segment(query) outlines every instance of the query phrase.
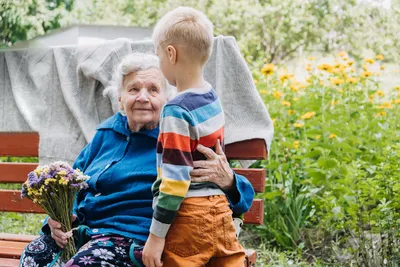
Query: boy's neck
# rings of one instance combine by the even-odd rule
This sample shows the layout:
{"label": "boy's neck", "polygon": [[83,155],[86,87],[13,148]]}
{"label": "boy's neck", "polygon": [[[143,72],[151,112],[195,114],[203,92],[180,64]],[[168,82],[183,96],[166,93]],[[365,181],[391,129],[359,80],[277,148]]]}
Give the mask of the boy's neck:
{"label": "boy's neck", "polygon": [[177,76],[176,79],[176,87],[179,93],[180,92],[181,92],[191,88],[204,88],[205,82],[203,75],[203,68],[201,67],[187,67],[187,66],[181,69],[183,70],[178,73],[182,74]]}

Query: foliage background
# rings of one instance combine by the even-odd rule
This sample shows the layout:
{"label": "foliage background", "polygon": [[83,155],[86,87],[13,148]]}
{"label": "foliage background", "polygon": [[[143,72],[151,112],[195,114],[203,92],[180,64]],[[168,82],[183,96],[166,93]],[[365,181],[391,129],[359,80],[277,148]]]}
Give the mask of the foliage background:
{"label": "foliage background", "polygon": [[[22,0],[18,1],[0,0],[0,46],[7,47],[18,41],[28,40],[60,27],[78,23],[124,25],[150,27],[167,11],[179,5],[192,6],[205,12],[215,25],[215,34],[234,35],[252,71],[258,89],[275,123],[275,134],[269,160],[256,162],[253,166],[267,168],[267,181],[266,192],[257,196],[265,199],[265,226],[246,228],[241,238],[246,246],[258,248],[260,266],[312,265],[369,266],[398,266],[399,259],[400,147],[400,87],[384,84],[381,80],[389,74],[398,75],[399,67],[389,68],[389,64],[398,62],[400,55],[400,1],[392,1],[389,9],[375,3],[382,1],[330,0],[182,0]],[[0,232],[16,232],[36,234],[43,216],[12,214],[1,214]],[[303,72],[301,80],[290,71],[293,59],[298,59]]]}

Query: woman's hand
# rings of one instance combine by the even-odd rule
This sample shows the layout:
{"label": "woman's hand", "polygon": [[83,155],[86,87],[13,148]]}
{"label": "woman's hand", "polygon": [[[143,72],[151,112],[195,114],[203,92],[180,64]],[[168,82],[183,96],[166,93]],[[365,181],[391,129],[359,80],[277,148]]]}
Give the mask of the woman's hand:
{"label": "woman's hand", "polygon": [[233,172],[229,165],[227,158],[223,151],[219,139],[216,145],[216,149],[215,153],[212,149],[199,145],[197,146],[197,150],[206,156],[207,160],[203,161],[193,161],[194,167],[190,174],[192,178],[191,181],[194,182],[211,182],[217,184],[221,189],[225,191],[229,191],[232,187],[234,183],[234,177]]}
{"label": "woman's hand", "polygon": [[[51,233],[51,237],[55,240],[57,245],[62,248],[68,243],[68,237],[69,239],[72,235],[72,231],[65,233],[61,230],[61,223],[50,218],[48,219],[48,223]],[[73,223],[76,219],[76,215],[72,215],[71,220]]]}

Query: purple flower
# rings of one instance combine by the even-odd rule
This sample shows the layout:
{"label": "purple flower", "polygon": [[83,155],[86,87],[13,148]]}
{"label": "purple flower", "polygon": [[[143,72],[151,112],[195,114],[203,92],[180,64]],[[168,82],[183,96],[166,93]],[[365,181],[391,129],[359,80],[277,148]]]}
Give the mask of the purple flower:
{"label": "purple flower", "polygon": [[30,187],[32,188],[36,188],[40,186],[40,182],[42,181],[42,178],[40,178],[36,175],[34,171],[33,171],[28,174],[28,182]]}

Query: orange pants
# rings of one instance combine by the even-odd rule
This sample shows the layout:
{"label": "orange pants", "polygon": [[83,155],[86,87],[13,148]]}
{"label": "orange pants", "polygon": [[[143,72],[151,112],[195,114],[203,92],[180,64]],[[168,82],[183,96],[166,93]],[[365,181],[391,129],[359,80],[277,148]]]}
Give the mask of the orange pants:
{"label": "orange pants", "polygon": [[195,267],[199,266],[220,267],[226,266],[233,267],[244,267],[245,251],[238,241],[236,235],[232,217],[232,212],[229,207],[229,203],[224,195],[201,197],[191,197],[184,200],[173,223],[170,228],[166,238],[166,243],[162,259],[163,263],[163,267]]}

